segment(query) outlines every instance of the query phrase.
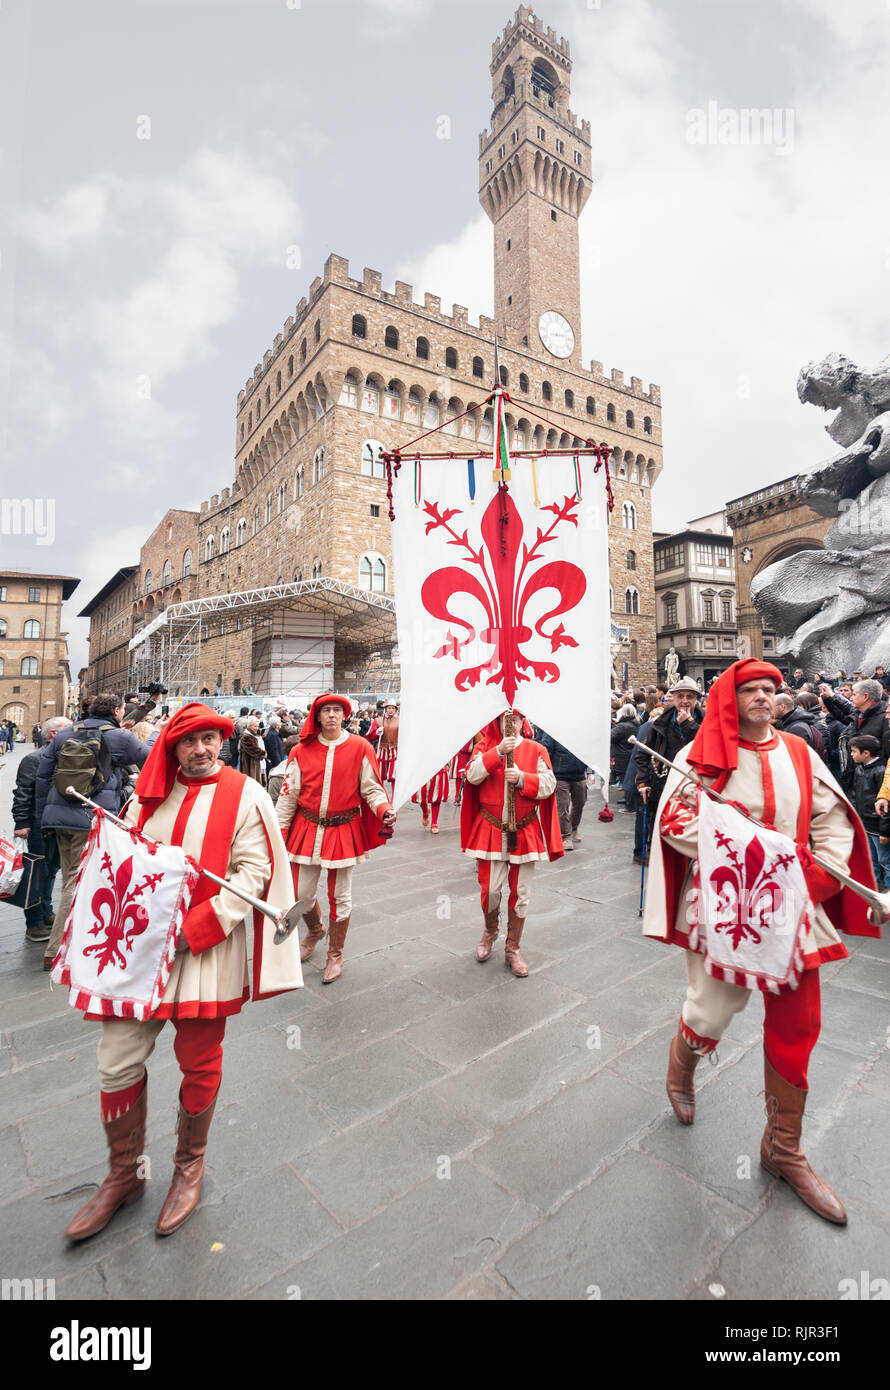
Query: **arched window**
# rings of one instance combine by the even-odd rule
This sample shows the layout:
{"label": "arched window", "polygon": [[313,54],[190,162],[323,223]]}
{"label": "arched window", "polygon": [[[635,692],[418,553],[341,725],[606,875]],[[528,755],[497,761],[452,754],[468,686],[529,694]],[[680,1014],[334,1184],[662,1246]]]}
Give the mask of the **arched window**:
{"label": "arched window", "polygon": [[294,358],[292,354],[288,357],[288,374],[289,378],[294,376]]}
{"label": "arched window", "polygon": [[609,601],[610,611],[614,611],[614,595],[612,586],[610,584],[609,589]]}
{"label": "arched window", "polygon": [[183,553],[181,576],[183,578],[190,577],[192,572],[192,550],[189,548]]}
{"label": "arched window", "polygon": [[324,475],[325,456],[323,447],[319,447],[315,453],[313,463],[313,483],[319,483],[322,479]]}
{"label": "arched window", "polygon": [[7,633],[7,622],[4,618],[0,618],[0,638],[6,637]]}
{"label": "arched window", "polygon": [[568,388],[565,392],[565,405],[567,409],[574,409],[575,404],[573,391]]}
{"label": "arched window", "polygon": [[230,527],[224,527],[221,532],[220,537],[220,555],[227,553],[230,547]]}
{"label": "arched window", "polygon": [[295,482],[295,495],[296,499],[302,499],[304,492],[304,470],[302,466],[297,471]]}
{"label": "arched window", "polygon": [[527,394],[529,390],[529,379],[527,375],[521,372],[519,379],[519,383],[520,391]]}
{"label": "arched window", "polygon": [[38,672],[38,665],[37,658],[30,656],[22,659],[21,664],[21,676],[37,676]]}
{"label": "arched window", "polygon": [[264,512],[264,520],[267,525],[271,521],[273,513],[273,495],[271,493],[267,495]]}
{"label": "arched window", "polygon": [[246,535],[247,525],[246,520],[242,518],[237,524],[236,529],[236,547],[243,545],[246,539]]}
{"label": "arched window", "polygon": [[168,558],[164,563],[162,571],[162,587],[165,587],[170,584],[172,575],[171,563]]}
{"label": "arched window", "polygon": [[250,411],[248,419],[248,429],[252,431],[252,411]]}
{"label": "arched window", "polygon": [[259,514],[259,509],[257,505],[254,509],[252,517],[252,535],[256,535],[258,533],[260,525]]}
{"label": "arched window", "polygon": [[478,356],[473,357],[472,372],[474,377],[482,379],[484,376],[484,366],[483,359]]}
{"label": "arched window", "polygon": [[313,565],[312,570],[312,579],[317,579],[322,577],[322,566],[320,560],[316,560]]}
{"label": "arched window", "polygon": [[147,570],[145,575],[144,586],[144,592],[146,595],[151,593],[152,589],[152,570]]}
{"label": "arched window", "polygon": [[385,330],[385,346],[390,349],[398,349],[399,345],[399,334],[397,329],[393,326],[388,326]]}
{"label": "arched window", "polygon": [[634,587],[630,587],[625,590],[625,614],[637,615],[639,611],[639,597],[638,590]]}
{"label": "arched window", "polygon": [[416,344],[416,356],[418,359],[429,360],[429,345],[428,340],[424,337],[418,337]]}
{"label": "arched window", "polygon": [[447,369],[457,369],[458,365],[458,357],[456,349],[452,347],[447,347],[445,353],[445,364]]}
{"label": "arched window", "polygon": [[271,386],[267,386],[266,391],[266,401],[267,407],[271,402]]}
{"label": "arched window", "polygon": [[287,485],[283,483],[279,486],[278,497],[278,510],[279,514],[284,510],[287,503]]}
{"label": "arched window", "polygon": [[635,507],[632,503],[626,502],[622,504],[622,525],[624,529],[636,530],[636,514]]}
{"label": "arched window", "polygon": [[643,426],[645,434],[650,435],[652,434],[652,423],[651,418],[647,416],[648,417],[644,417]]}
{"label": "arched window", "polygon": [[633,550],[628,550],[626,560],[626,566],[628,570],[636,570],[636,552]]}
{"label": "arched window", "polygon": [[321,330],[320,320],[316,320],[314,327],[314,340],[317,344],[320,342]]}
{"label": "arched window", "polygon": [[208,561],[212,559],[214,554],[214,535],[207,536],[205,543],[205,561]]}
{"label": "arched window", "polygon": [[632,411],[626,411],[626,424],[628,429],[634,429],[634,416]]}
{"label": "arched window", "polygon": [[352,317],[352,336],[362,339],[366,338],[366,319],[362,316],[357,314]]}
{"label": "arched window", "polygon": [[552,389],[551,384],[547,381],[543,381],[541,389],[543,401],[544,400],[548,402],[552,401]]}
{"label": "arched window", "polygon": [[256,406],[257,420],[259,424],[261,416],[261,400],[259,395],[256,400]]}
{"label": "arched window", "polygon": [[507,387],[509,383],[507,368],[501,364],[499,369],[500,383],[503,387]]}
{"label": "arched window", "polygon": [[588,396],[586,402],[586,410],[589,415],[594,416],[595,414],[595,401],[592,396]]}
{"label": "arched window", "polygon": [[380,478],[385,477],[385,465],[381,456],[383,447],[379,441],[372,439],[365,442],[362,449],[361,458],[361,471],[364,476]]}
{"label": "arched window", "polygon": [[32,619],[25,621],[23,635],[25,639],[35,639],[40,637],[40,622]]}
{"label": "arched window", "polygon": [[305,338],[301,341],[300,351],[300,355],[301,361],[305,361],[307,354],[307,342]]}
{"label": "arched window", "polygon": [[615,409],[613,404],[609,403],[607,406],[607,423],[615,423],[616,416],[615,415]]}
{"label": "arched window", "polygon": [[282,388],[282,374],[280,370],[276,373],[276,388],[277,392],[280,392]]}
{"label": "arched window", "polygon": [[363,554],[360,560],[359,567],[359,587],[370,591],[382,593],[386,592],[386,564],[379,555],[369,554]]}

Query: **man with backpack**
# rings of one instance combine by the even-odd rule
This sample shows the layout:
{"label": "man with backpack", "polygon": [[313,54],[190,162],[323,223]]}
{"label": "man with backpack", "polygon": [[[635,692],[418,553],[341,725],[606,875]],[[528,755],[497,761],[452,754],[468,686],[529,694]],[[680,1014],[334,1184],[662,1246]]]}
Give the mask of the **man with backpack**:
{"label": "man with backpack", "polygon": [[63,791],[69,785],[115,815],[121,810],[122,770],[133,763],[142,768],[150,749],[134,735],[119,726],[125,710],[124,699],[118,693],[102,693],[92,699],[89,715],[69,728],[61,730],[43,750],[37,774],[36,793],[37,821],[46,837],[47,832],[55,836],[62,876],[62,890],[51,936],[46,948],[44,968],[49,969],[60,947],[65,922],[71,905],[80,859],[91,826],[92,812]]}

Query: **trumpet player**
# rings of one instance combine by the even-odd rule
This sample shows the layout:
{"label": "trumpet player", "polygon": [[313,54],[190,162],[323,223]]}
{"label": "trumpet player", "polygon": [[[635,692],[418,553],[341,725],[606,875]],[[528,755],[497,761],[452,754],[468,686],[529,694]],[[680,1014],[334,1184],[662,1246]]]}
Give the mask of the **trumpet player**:
{"label": "trumpet player", "polygon": [[[712,686],[704,720],[691,745],[677,754],[662,795],[655,829],[644,919],[644,934],[685,948],[688,984],[677,1033],[671,1043],[667,1079],[668,1098],[681,1124],[692,1124],[695,1112],[694,1073],[700,1057],[712,1054],[734,1015],[745,1008],[752,990],[708,971],[688,918],[694,863],[700,852],[698,792],[681,778],[687,770],[756,819],[786,836],[796,849],[812,910],[795,987],[764,988],[763,1050],[767,1120],[760,1151],[761,1164],[771,1175],[784,1179],[806,1204],[828,1221],[846,1225],[847,1215],[837,1195],[811,1168],[800,1146],[809,1063],[821,1026],[819,966],[848,956],[841,934],[877,936],[881,930],[871,924],[863,901],[812,860],[813,853],[869,888],[875,888],[865,833],[857,815],[821,759],[804,740],[774,729],[775,693],[783,681],[779,670],[767,662],[746,659],[730,666]],[[748,852],[735,858],[741,904],[758,859],[749,839]],[[761,907],[759,940],[770,936],[770,909]]]}

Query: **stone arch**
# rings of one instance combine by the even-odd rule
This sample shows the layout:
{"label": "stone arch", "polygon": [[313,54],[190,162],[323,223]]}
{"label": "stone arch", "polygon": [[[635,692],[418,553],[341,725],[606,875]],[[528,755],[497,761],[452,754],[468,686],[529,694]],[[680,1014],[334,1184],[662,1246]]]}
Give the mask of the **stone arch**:
{"label": "stone arch", "polygon": [[769,566],[803,551],[814,550],[824,551],[824,543],[820,540],[809,536],[796,539],[778,540],[776,544],[758,564],[751,577],[758,574]]}

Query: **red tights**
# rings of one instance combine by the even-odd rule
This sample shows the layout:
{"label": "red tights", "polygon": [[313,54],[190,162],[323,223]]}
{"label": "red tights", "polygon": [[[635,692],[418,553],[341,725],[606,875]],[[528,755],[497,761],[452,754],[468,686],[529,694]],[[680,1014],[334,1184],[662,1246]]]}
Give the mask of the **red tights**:
{"label": "red tights", "polygon": [[[221,1080],[222,1048],[226,1019],[222,1018],[172,1020],[175,1030],[174,1051],[183,1076],[181,1095],[183,1108],[190,1114],[199,1114],[207,1108],[217,1093]],[[144,1073],[142,1078],[131,1086],[121,1091],[101,1092],[101,1109],[103,1121],[107,1122],[126,1112],[137,1100],[147,1081]]]}

